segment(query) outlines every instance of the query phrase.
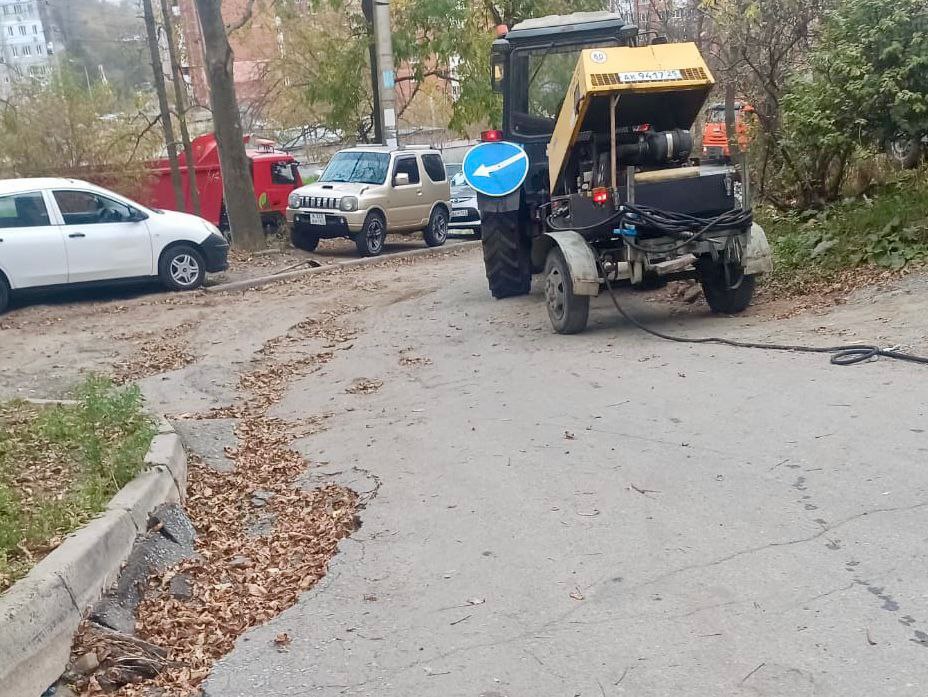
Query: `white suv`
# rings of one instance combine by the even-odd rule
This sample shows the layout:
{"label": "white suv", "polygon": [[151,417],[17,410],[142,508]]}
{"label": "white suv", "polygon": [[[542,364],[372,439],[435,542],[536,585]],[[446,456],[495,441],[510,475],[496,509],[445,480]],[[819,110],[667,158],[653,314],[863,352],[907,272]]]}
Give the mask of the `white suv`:
{"label": "white suv", "polygon": [[108,283],[118,280],[157,278],[170,290],[189,290],[202,286],[207,272],[217,272],[227,268],[228,243],[211,223],[192,215],[147,208],[115,193],[83,181],[49,178],[0,180],[0,312],[6,309],[11,294],[21,290],[48,287]]}

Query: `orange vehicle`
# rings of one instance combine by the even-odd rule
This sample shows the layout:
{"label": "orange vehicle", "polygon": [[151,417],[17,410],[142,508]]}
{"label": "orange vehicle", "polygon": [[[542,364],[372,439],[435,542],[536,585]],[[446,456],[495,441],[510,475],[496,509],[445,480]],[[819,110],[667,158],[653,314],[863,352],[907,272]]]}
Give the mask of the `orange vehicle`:
{"label": "orange vehicle", "polygon": [[[730,153],[726,130],[724,103],[716,103],[707,108],[705,115],[705,124],[703,132],[702,145],[703,160],[711,162],[730,162]],[[740,148],[746,149],[748,142],[748,114],[753,114],[755,108],[744,102],[736,101],[734,106],[735,114],[735,126]]]}

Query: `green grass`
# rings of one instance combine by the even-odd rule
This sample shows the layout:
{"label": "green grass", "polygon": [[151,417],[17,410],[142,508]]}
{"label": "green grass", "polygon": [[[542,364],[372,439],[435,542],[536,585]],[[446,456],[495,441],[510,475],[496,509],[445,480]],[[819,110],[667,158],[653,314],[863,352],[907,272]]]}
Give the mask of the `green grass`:
{"label": "green grass", "polygon": [[138,387],[118,388],[105,378],[89,377],[75,391],[76,405],[39,406],[17,400],[0,404],[0,592],[21,577],[64,536],[104,509],[110,498],[142,469],[144,457],[155,431],[153,421],[142,410],[142,400]]}
{"label": "green grass", "polygon": [[922,170],[901,175],[897,181],[884,185],[871,194],[844,200],[819,211],[804,211],[785,214],[766,208],[756,210],[757,221],[765,228],[772,247],[775,268],[770,281],[776,285],[800,292],[816,282],[833,279],[844,270],[864,266],[875,266],[895,270],[928,261],[928,171]]}

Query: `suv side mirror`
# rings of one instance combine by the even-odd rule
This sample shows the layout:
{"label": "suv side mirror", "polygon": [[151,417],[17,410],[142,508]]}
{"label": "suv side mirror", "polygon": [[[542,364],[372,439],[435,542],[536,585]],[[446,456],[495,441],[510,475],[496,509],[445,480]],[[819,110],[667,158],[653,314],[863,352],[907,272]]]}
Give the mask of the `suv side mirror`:
{"label": "suv side mirror", "polygon": [[410,184],[410,179],[408,173],[399,173],[395,175],[393,183],[395,187],[405,186]]}

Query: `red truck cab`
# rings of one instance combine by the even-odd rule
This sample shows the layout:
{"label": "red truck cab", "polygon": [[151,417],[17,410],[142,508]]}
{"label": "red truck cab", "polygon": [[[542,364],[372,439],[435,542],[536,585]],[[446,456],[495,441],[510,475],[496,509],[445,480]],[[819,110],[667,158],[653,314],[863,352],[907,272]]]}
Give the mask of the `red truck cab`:
{"label": "red truck cab", "polygon": [[[296,160],[289,154],[275,148],[273,141],[246,135],[244,140],[258,208],[265,228],[275,228],[283,223],[289,194],[302,184]],[[193,171],[197,185],[201,204],[201,216],[224,231],[229,228],[223,200],[223,185],[217,144],[214,134],[205,134],[192,141],[194,161]],[[167,159],[160,159],[147,164],[154,175],[152,183],[142,201],[151,207],[173,210],[178,209],[171,181],[170,167]],[[191,169],[187,164],[185,154],[181,152],[179,157],[186,212],[193,212],[190,193]]]}

